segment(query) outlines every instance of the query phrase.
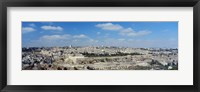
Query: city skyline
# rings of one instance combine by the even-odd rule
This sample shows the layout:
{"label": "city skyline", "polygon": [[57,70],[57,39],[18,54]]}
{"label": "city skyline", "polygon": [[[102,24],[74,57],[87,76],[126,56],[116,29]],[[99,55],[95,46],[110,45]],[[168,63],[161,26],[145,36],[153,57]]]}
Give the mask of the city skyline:
{"label": "city skyline", "polygon": [[22,22],[22,46],[25,47],[39,47],[70,46],[70,45],[75,46],[113,46],[126,47],[147,48],[153,47],[166,48],[178,48],[178,22]]}

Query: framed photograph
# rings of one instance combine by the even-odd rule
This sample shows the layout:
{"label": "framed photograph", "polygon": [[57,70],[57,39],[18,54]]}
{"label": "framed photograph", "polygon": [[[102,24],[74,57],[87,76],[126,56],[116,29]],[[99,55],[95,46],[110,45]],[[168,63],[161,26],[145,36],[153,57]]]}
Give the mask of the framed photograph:
{"label": "framed photograph", "polygon": [[199,90],[199,40],[199,16],[200,4],[199,0],[141,0],[99,0],[95,1],[89,0],[49,0],[45,1],[39,0],[3,0],[1,4],[0,12],[1,16],[0,26],[1,30],[0,34],[1,39],[0,72],[1,73],[0,86],[2,92],[13,92],[52,91],[72,91],[76,92],[89,91],[117,91],[154,92],[198,92]]}

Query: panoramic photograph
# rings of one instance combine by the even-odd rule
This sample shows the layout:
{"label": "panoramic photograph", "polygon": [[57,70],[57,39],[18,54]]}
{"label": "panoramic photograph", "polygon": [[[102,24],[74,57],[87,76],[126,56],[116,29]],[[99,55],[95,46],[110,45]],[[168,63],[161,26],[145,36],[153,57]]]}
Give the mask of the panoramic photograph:
{"label": "panoramic photograph", "polygon": [[178,22],[165,22],[167,21],[159,22],[117,22],[113,21],[107,22],[59,22],[50,21],[52,22],[22,22],[22,28],[21,26],[22,34],[22,70],[178,70]]}

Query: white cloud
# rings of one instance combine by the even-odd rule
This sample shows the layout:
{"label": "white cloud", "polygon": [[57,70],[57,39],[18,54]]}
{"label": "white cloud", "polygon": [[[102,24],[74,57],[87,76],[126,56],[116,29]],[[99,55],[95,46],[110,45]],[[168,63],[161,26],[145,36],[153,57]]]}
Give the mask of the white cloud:
{"label": "white cloud", "polygon": [[82,34],[78,35],[75,35],[72,37],[77,38],[88,38],[86,35]]}
{"label": "white cloud", "polygon": [[133,37],[138,36],[142,36],[147,35],[151,33],[151,31],[139,31],[137,32],[132,32],[127,34],[127,36],[135,36]]}
{"label": "white cloud", "polygon": [[30,24],[29,25],[29,26],[34,27],[35,27],[37,26],[33,23],[32,23]]}
{"label": "white cloud", "polygon": [[76,41],[76,38],[89,38],[87,36],[82,34],[78,35],[74,35],[65,34],[61,35],[45,35],[41,37],[40,36],[40,40],[64,40],[75,39]]}
{"label": "white cloud", "polygon": [[[29,46],[33,46],[37,47],[40,46],[38,47],[44,46],[44,47],[48,46],[46,47],[57,46],[67,46],[71,45],[76,46],[87,46],[98,42],[98,40],[94,40],[90,38],[85,35],[82,34],[76,35],[62,34],[64,35],[46,35],[42,36],[36,40],[33,40],[26,44],[24,45]],[[86,38],[84,39],[79,39],[81,38]]]}
{"label": "white cloud", "polygon": [[119,32],[128,33],[133,32],[133,29],[131,28],[126,28],[128,29],[124,29]]}
{"label": "white cloud", "polygon": [[58,26],[42,26],[40,27],[44,30],[49,30],[58,31],[62,31],[64,29],[62,27]]}
{"label": "white cloud", "polygon": [[124,29],[119,32],[121,33],[119,34],[124,35],[134,32],[132,28],[126,28],[128,29]]}
{"label": "white cloud", "polygon": [[111,35],[107,33],[107,34],[104,35],[104,37],[109,37]]}
{"label": "white cloud", "polygon": [[160,32],[169,32],[169,30],[165,29],[167,30],[163,30]]}
{"label": "white cloud", "polygon": [[102,24],[98,24],[95,26],[104,30],[108,30],[117,31],[120,35],[132,37],[141,36],[147,35],[151,33],[151,31],[135,31],[131,28],[125,28],[122,26],[118,24],[106,23]]}
{"label": "white cloud", "polygon": [[177,48],[178,41],[162,40],[157,39],[159,40],[152,40],[136,39],[128,39],[120,38],[122,39],[107,38],[109,39],[104,39],[102,42],[102,40],[97,43],[97,46],[101,46],[102,45],[107,46],[111,46],[126,47],[134,47],[138,48],[145,47],[149,48],[150,46],[150,48],[153,47],[162,47],[160,48],[165,47],[169,48],[167,47]]}
{"label": "white cloud", "polygon": [[34,28],[30,27],[23,27],[22,29],[22,33],[27,33],[36,31]]}
{"label": "white cloud", "polygon": [[40,39],[51,40],[61,40],[70,39],[71,37],[71,35],[67,34],[63,34],[65,35],[45,35],[40,38]]}
{"label": "white cloud", "polygon": [[102,32],[97,32],[97,35],[100,35],[101,33]]}
{"label": "white cloud", "polygon": [[109,30],[116,31],[122,29],[123,29],[123,27],[117,24],[108,23],[104,23],[102,24],[98,24],[95,26],[104,30]]}
{"label": "white cloud", "polygon": [[96,42],[94,43],[100,42],[98,40],[90,39],[88,40],[91,42]]}
{"label": "white cloud", "polygon": [[125,39],[121,38],[122,39],[118,39],[118,41],[125,41]]}
{"label": "white cloud", "polygon": [[153,40],[136,39],[132,39],[120,38],[118,39],[112,38],[93,39],[89,38],[85,39],[77,39],[72,36],[74,35],[65,34],[63,35],[45,35],[41,37],[37,40],[31,41],[28,43],[24,44],[24,46],[36,46],[34,47],[41,46],[47,47],[52,46],[70,46],[68,45],[77,46],[110,46],[127,47],[140,47],[138,48],[145,47],[177,47],[178,43],[177,39],[173,38],[172,39],[160,40],[161,39]]}
{"label": "white cloud", "polygon": [[120,35],[131,36],[131,37],[142,36],[147,35],[151,33],[151,31],[139,31],[137,32],[132,29],[132,28],[128,28],[120,31]]}

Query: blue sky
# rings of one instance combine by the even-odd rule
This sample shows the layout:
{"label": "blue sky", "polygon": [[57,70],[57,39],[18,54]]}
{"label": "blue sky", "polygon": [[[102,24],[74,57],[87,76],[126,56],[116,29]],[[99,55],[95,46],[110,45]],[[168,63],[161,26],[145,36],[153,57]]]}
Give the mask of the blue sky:
{"label": "blue sky", "polygon": [[77,46],[110,46],[131,47],[137,47],[141,48],[143,47],[147,48],[154,47],[164,48],[162,47],[169,48],[177,48],[178,46],[178,22],[22,22],[22,43],[23,47],[42,47],[63,46],[70,46],[68,45]]}

